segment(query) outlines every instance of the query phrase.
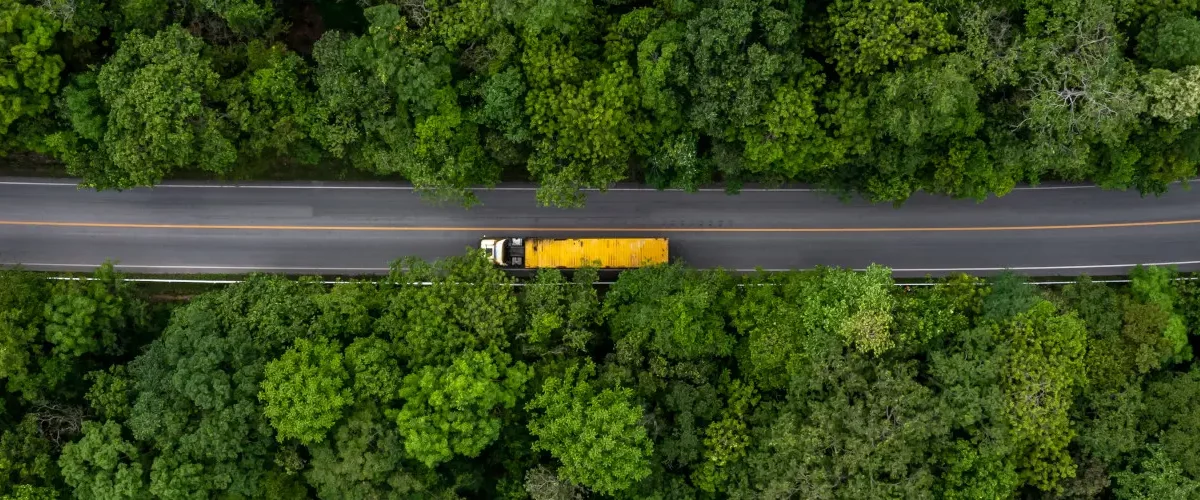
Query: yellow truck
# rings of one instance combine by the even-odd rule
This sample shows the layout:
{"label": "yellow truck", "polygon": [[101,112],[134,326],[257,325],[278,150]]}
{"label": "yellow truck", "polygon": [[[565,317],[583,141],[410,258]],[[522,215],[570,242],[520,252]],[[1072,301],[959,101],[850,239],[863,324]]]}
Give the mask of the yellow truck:
{"label": "yellow truck", "polygon": [[589,267],[604,269],[626,269],[668,263],[668,240],[664,238],[587,238],[573,239],[513,238],[483,238],[479,244],[495,264],[504,268],[525,269],[551,268],[574,269]]}

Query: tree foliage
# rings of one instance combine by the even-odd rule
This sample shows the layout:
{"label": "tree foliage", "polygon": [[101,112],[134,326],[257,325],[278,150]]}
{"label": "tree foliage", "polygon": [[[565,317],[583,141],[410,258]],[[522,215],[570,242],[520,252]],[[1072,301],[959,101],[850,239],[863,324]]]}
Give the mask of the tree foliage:
{"label": "tree foliage", "polygon": [[432,498],[814,498],[1192,498],[1200,482],[1200,371],[1191,356],[1200,292],[1171,269],[1136,268],[1125,285],[1081,279],[1070,285],[1035,286],[1012,273],[986,279],[954,274],[924,286],[897,286],[886,267],[855,271],[830,268],[740,275],[673,264],[623,271],[612,285],[596,286],[597,271],[541,271],[519,285],[474,252],[434,263],[404,258],[380,283],[337,283],[259,275],[179,301],[153,302],[105,265],[89,280],[45,280],[38,274],[11,269],[0,274],[0,369],[5,387],[0,413],[0,498]]}
{"label": "tree foliage", "polygon": [[645,430],[640,424],[641,410],[630,401],[632,394],[628,389],[596,388],[591,378],[596,371],[592,364],[567,368],[561,378],[555,377],[546,380],[539,395],[528,403],[529,410],[540,412],[529,423],[530,432],[536,437],[535,449],[546,450],[563,464],[558,470],[560,477],[602,493],[612,494],[625,489],[650,474],[648,458],[652,447]]}
{"label": "tree foliage", "polygon": [[[65,146],[68,166],[90,186],[121,188],[156,184],[175,170],[193,166],[217,173],[226,172],[236,160],[236,149],[228,134],[226,121],[221,112],[210,104],[217,96],[220,79],[209,58],[202,54],[205,42],[178,27],[158,32],[152,36],[135,32],[123,41],[119,50],[101,68],[94,81],[96,99],[89,103],[92,109],[70,109],[72,122],[81,121],[75,112],[102,117],[103,130],[75,129],[71,135],[75,144]],[[76,158],[96,154],[96,158]],[[76,92],[88,92],[85,87]]]}
{"label": "tree foliage", "polygon": [[510,363],[509,356],[503,353],[467,352],[456,357],[449,366],[428,366],[405,377],[400,389],[400,396],[405,402],[395,417],[400,435],[404,438],[406,451],[416,459],[431,467],[458,455],[476,457],[489,444],[499,437],[502,422],[497,413],[515,406],[529,377],[527,369],[521,362]]}
{"label": "tree foliage", "polygon": [[1066,179],[1156,194],[1197,172],[1198,68],[1200,64],[1200,10],[1192,0],[1146,2],[1107,0],[968,2],[953,0],[700,0],[620,2],[553,0],[451,0],[288,5],[260,0],[120,0],[51,0],[24,3],[8,0],[0,6],[7,69],[0,80],[0,151],[52,154],[88,187],[124,189],[181,177],[321,179],[342,176],[408,180],[427,197],[470,205],[480,202],[475,191],[508,181],[535,181],[539,204],[574,208],[585,202],[585,192],[628,181],[689,190],[720,181],[733,193],[744,183],[806,183],[879,201],[902,202],[918,191],[978,199],[1007,194],[1016,184]]}
{"label": "tree foliage", "polygon": [[1075,466],[1065,450],[1075,434],[1070,425],[1070,406],[1076,391],[1087,383],[1083,362],[1087,337],[1085,324],[1073,314],[1061,315],[1050,301],[1040,301],[1024,313],[1019,314],[1002,327],[1001,335],[1010,345],[1009,357],[1002,372],[1006,396],[1005,413],[1012,429],[1014,444],[1026,457],[1021,472],[1027,482],[1045,490],[1052,490],[1060,479],[1075,476]]}
{"label": "tree foliage", "polygon": [[0,73],[0,134],[7,135],[11,133],[11,126],[19,119],[38,115],[49,109],[52,97],[59,89],[60,75],[65,66],[63,59],[57,52],[54,41],[61,28],[61,23],[45,10],[13,0],[0,1],[0,57],[4,62],[3,69]]}
{"label": "tree foliage", "polygon": [[263,412],[277,432],[276,437],[281,441],[290,438],[295,438],[306,444],[322,441],[329,429],[340,419],[342,409],[353,401],[346,385],[349,377],[339,348],[329,342],[313,342],[300,337],[289,350],[279,358],[268,363],[264,369],[264,378],[259,398],[265,405]]}

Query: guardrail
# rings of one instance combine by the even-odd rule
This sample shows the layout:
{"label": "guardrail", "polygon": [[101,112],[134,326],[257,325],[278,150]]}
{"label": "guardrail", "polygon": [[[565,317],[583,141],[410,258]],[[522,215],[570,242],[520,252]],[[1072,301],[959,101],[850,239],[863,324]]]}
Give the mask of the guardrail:
{"label": "guardrail", "polygon": [[[241,283],[245,280],[225,279],[212,280],[177,278],[125,278],[124,281],[139,283],[201,284],[207,284],[216,285]],[[365,283],[380,284],[381,280],[322,280],[318,283],[331,285]],[[1043,286],[1073,284],[1077,281],[1028,281],[1024,284]],[[93,281],[99,278],[83,276],[76,277],[68,276],[50,276],[46,279],[55,280],[78,280]],[[915,286],[936,286],[938,282],[900,282],[893,285],[910,287]],[[1130,279],[1093,279],[1093,283],[1130,283]],[[537,286],[537,283],[525,283],[515,282],[507,285],[516,287]],[[425,281],[426,282],[411,282],[405,284],[421,286],[430,286],[438,283]],[[1173,281],[1190,281],[1200,279],[1200,277],[1176,277]],[[616,281],[595,281],[592,285],[614,285]],[[540,284],[544,286],[567,286],[575,283],[563,283],[561,284]],[[738,284],[737,287],[745,286],[745,284]]]}

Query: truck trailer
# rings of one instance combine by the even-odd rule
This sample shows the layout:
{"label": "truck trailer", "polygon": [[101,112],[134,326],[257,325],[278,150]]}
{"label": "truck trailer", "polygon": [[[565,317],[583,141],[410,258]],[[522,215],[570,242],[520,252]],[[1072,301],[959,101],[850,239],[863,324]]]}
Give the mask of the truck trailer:
{"label": "truck trailer", "polygon": [[506,268],[521,269],[555,268],[570,269],[593,267],[600,269],[626,269],[668,263],[668,240],[664,238],[594,238],[564,239],[510,237],[506,238],[483,238],[479,245],[496,265]]}

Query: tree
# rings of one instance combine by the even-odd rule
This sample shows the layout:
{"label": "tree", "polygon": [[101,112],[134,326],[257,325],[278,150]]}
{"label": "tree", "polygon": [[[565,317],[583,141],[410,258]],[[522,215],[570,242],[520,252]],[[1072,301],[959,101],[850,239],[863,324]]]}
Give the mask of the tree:
{"label": "tree", "polygon": [[254,0],[199,0],[199,4],[205,8],[219,15],[236,32],[244,34],[252,34],[263,29],[273,16],[272,3]]}
{"label": "tree", "polygon": [[704,432],[704,462],[695,469],[692,475],[692,479],[699,489],[713,493],[727,490],[727,483],[731,476],[730,471],[747,456],[751,443],[750,429],[748,424],[753,409],[760,399],[753,385],[734,379],[728,386],[728,404],[721,412],[721,417],[708,425]]}
{"label": "tree", "polygon": [[759,273],[751,278],[743,289],[744,296],[731,311],[732,324],[745,339],[747,352],[739,364],[750,379],[764,389],[778,389],[786,387],[792,380],[808,377],[818,366],[817,362],[827,351],[842,348],[835,328],[826,328],[820,314],[821,272]]}
{"label": "tree", "polygon": [[371,135],[377,128],[381,133],[390,120],[387,115],[394,102],[380,79],[372,78],[356,57],[357,46],[356,39],[336,30],[330,30],[314,45],[312,54],[316,64],[314,75],[317,89],[316,99],[307,122],[311,128],[309,135],[334,157],[345,158],[358,153],[361,143],[371,139]]}
{"label": "tree", "polygon": [[1200,64],[1200,20],[1188,13],[1176,11],[1166,11],[1155,19],[1147,23],[1137,38],[1137,51],[1139,56],[1153,67],[1175,70],[1188,66]]}
{"label": "tree", "polygon": [[1175,73],[1159,69],[1153,69],[1141,78],[1148,100],[1148,113],[1154,117],[1175,125],[1183,125],[1200,115],[1200,81],[1200,66],[1190,66]]}
{"label": "tree", "polygon": [[623,273],[606,295],[604,302],[604,313],[617,346],[617,356],[625,364],[640,365],[652,358],[664,358],[670,360],[693,360],[731,355],[736,341],[725,329],[724,306],[731,297],[730,286],[732,279],[728,274],[718,271],[697,271],[685,268],[679,264],[634,269]]}
{"label": "tree", "polygon": [[686,41],[686,23],[669,18],[649,31],[637,45],[635,62],[642,108],[652,115],[649,120],[654,125],[643,141],[651,146],[648,161],[650,169],[646,174],[646,183],[660,187],[677,187],[693,191],[711,180],[714,168],[713,163],[703,161],[698,146],[699,134],[684,120],[688,105],[689,57]]}
{"label": "tree", "polygon": [[[749,178],[777,182],[821,178],[843,160],[844,145],[829,139],[819,120],[819,94],[828,79],[821,73],[819,64],[803,56],[804,39],[799,28],[805,23],[800,17],[801,9],[784,1],[756,2],[740,0],[701,2],[700,9],[687,22],[683,42],[688,49],[692,66],[685,72],[669,67],[674,84],[690,91],[691,97],[685,113],[692,129],[713,139],[712,161],[723,177],[734,182]],[[675,136],[678,141],[688,136]]]}
{"label": "tree", "polygon": [[972,328],[983,309],[985,297],[990,291],[982,279],[958,273],[939,280],[934,286],[905,289],[904,293],[896,293],[893,328],[905,342],[900,347],[907,351],[924,348],[948,341]]}
{"label": "tree", "polygon": [[463,353],[455,358],[449,366],[427,366],[405,377],[399,393],[404,404],[395,417],[400,434],[404,438],[406,452],[430,468],[457,455],[477,457],[488,445],[499,437],[502,423],[496,412],[514,407],[531,373],[522,362],[512,363],[508,355],[503,353],[476,351]]}
{"label": "tree", "polygon": [[1200,430],[1200,410],[1195,403],[1200,397],[1200,371],[1194,366],[1186,372],[1166,374],[1159,379],[1148,383],[1145,390],[1145,411],[1139,415],[1139,430],[1157,438],[1157,443],[1161,445],[1165,458],[1180,463],[1185,475],[1191,478],[1200,477],[1200,440],[1195,438]]}
{"label": "tree", "polygon": [[313,164],[319,157],[319,152],[308,136],[310,108],[314,97],[308,87],[309,67],[299,55],[289,52],[281,44],[269,45],[255,40],[246,46],[247,67],[237,77],[222,83],[230,88],[226,112],[232,125],[236,126],[240,134],[236,139],[240,160],[266,159],[277,160],[281,157],[297,156],[303,161]]}
{"label": "tree", "polygon": [[1076,433],[1072,430],[1069,412],[1076,391],[1087,383],[1083,362],[1087,337],[1085,324],[1073,313],[1060,314],[1051,302],[1041,301],[1003,325],[1000,335],[1010,344],[1010,352],[1003,369],[1003,385],[1006,399],[1005,415],[1012,429],[1014,445],[1024,460],[1020,471],[1025,481],[1045,491],[1053,491],[1061,479],[1074,476],[1075,466],[1065,450]]}
{"label": "tree", "polygon": [[340,346],[328,341],[312,341],[298,337],[292,347],[279,358],[266,364],[264,371],[264,377],[258,397],[265,404],[263,411],[277,432],[276,437],[281,442],[289,438],[295,438],[306,444],[322,441],[327,433],[341,417],[342,409],[353,401],[347,386],[349,375],[344,364]]}
{"label": "tree", "polygon": [[580,500],[584,498],[582,489],[577,485],[559,478],[553,472],[541,466],[528,470],[525,477],[525,490],[533,500]]}
{"label": "tree", "polygon": [[9,271],[4,273],[4,282],[9,288],[5,295],[0,297],[0,360],[5,361],[0,377],[6,378],[9,391],[21,394],[26,401],[47,400],[51,394],[80,395],[85,389],[82,379],[96,359],[119,353],[131,344],[136,331],[145,326],[146,317],[145,302],[134,296],[129,284],[106,262],[88,279],[60,280],[49,286],[36,282],[42,279],[35,275]]}
{"label": "tree", "polygon": [[108,420],[120,421],[128,418],[133,403],[132,399],[133,382],[130,377],[126,365],[114,365],[105,370],[97,370],[87,373],[86,378],[93,383],[85,396],[94,413],[102,418]]}
{"label": "tree", "polygon": [[375,284],[363,282],[359,283],[339,283],[329,289],[328,293],[319,294],[311,297],[320,312],[313,326],[312,333],[316,336],[327,338],[338,338],[351,342],[370,336],[374,332],[373,328],[376,320],[385,304],[385,300]]}
{"label": "tree", "polygon": [[1178,300],[1177,288],[1173,286],[1172,281],[1176,274],[1171,268],[1138,266],[1130,272],[1133,297],[1144,303],[1153,304],[1170,315],[1160,330],[1163,344],[1158,350],[1162,351],[1158,363],[1187,360],[1191,358],[1191,354],[1187,347],[1187,329],[1184,317],[1176,313],[1175,305]]}
{"label": "tree", "polygon": [[522,299],[522,305],[527,317],[527,327],[523,335],[527,344],[527,349],[539,354],[547,352],[560,354],[585,351],[594,334],[594,329],[601,324],[600,302],[593,283],[598,280],[598,272],[594,269],[584,269],[575,271],[572,281],[568,283],[558,269],[540,269],[532,283],[526,287]]}
{"label": "tree", "polygon": [[311,460],[310,466],[305,472],[305,478],[316,490],[320,498],[334,500],[342,499],[349,500],[369,498],[390,498],[397,495],[416,494],[434,489],[438,481],[437,475],[420,464],[410,463],[405,454],[403,442],[394,423],[386,418],[377,405],[368,402],[359,405],[331,432],[328,439],[310,446]]}
{"label": "tree", "polygon": [[65,280],[57,282],[51,291],[51,296],[45,307],[45,339],[54,345],[53,353],[71,357],[77,357],[102,350],[117,348],[117,335],[137,322],[144,321],[144,303],[132,296],[129,285],[123,282],[123,277],[114,272],[112,265],[108,263],[97,270],[92,280]]}
{"label": "tree", "polygon": [[64,479],[74,490],[75,497],[86,500],[95,499],[147,499],[152,497],[148,493],[140,452],[134,444],[124,439],[122,425],[109,421],[102,424],[91,422],[83,422],[83,437],[77,442],[64,445],[60,462]]}
{"label": "tree", "polygon": [[526,33],[526,47],[521,64],[530,84],[525,99],[526,110],[534,136],[534,151],[528,162],[529,172],[539,183],[538,202],[543,205],[566,207],[579,206],[583,204],[582,188],[604,188],[624,177],[627,163],[633,151],[637,124],[636,91],[632,69],[623,61],[604,65],[598,72],[585,71],[572,45],[564,45],[554,35]]}
{"label": "tree", "polygon": [[161,336],[128,366],[136,388],[134,402],[127,424],[134,437],[154,453],[150,469],[150,493],[158,497],[205,498],[220,494],[259,496],[267,488],[276,436],[257,399],[266,363],[283,352],[293,339],[307,332],[317,309],[309,299],[314,290],[310,285],[275,277],[254,276],[213,294],[202,295],[176,311]]}
{"label": "tree", "polygon": [[[477,185],[492,185],[498,180],[499,167],[488,160],[481,143],[478,127],[460,103],[460,91],[454,84],[452,73],[452,54],[458,50],[457,45],[479,35],[488,28],[471,24],[488,18],[467,6],[458,9],[440,5],[421,5],[407,18],[397,5],[385,4],[364,10],[370,26],[365,37],[347,37],[336,31],[327,32],[313,52],[317,63],[318,101],[314,108],[313,136],[337,157],[350,156],[358,167],[381,174],[402,174],[422,192],[471,204],[476,200],[469,189]],[[455,24],[460,15],[469,17],[465,24]]]}
{"label": "tree", "polygon": [[[42,392],[43,381],[38,380],[38,369],[43,353],[38,341],[40,334],[36,326],[22,324],[15,321],[16,311],[8,310],[0,312],[0,369],[0,374],[5,380],[8,393],[22,393],[27,400],[37,399]],[[57,377],[51,372],[52,379],[44,381],[53,385]]]}
{"label": "tree", "polygon": [[[115,54],[102,67],[94,81],[97,99],[91,102],[92,109],[69,109],[72,124],[91,123],[78,113],[103,117],[102,136],[96,136],[97,130],[77,128],[50,139],[73,174],[83,177],[84,184],[98,188],[124,188],[154,185],[176,170],[195,167],[215,173],[227,172],[235,162],[237,154],[224,117],[212,104],[217,98],[220,78],[202,52],[205,43],[178,26],[158,31],[153,37],[134,32],[125,39]],[[78,80],[81,87],[73,92],[88,93],[90,80]]]}
{"label": "tree", "polygon": [[376,337],[363,337],[357,339],[346,348],[344,354],[345,364],[352,378],[351,392],[355,401],[374,401],[384,405],[399,397],[400,386],[403,378],[399,362],[391,352],[391,346],[385,341]]}
{"label": "tree", "polygon": [[915,64],[898,71],[883,74],[878,84],[870,91],[876,115],[881,118],[883,133],[907,145],[918,145],[927,140],[959,136],[970,137],[983,125],[984,116],[977,108],[980,96],[971,78],[974,63],[960,53],[933,57],[921,63]]}
{"label": "tree", "polygon": [[1149,455],[1140,464],[1140,471],[1127,470],[1114,474],[1117,485],[1115,492],[1118,499],[1139,500],[1161,499],[1166,500],[1181,500],[1192,498],[1197,490],[1200,490],[1200,483],[1184,474],[1180,464],[1166,456],[1161,447],[1151,446],[1147,448]]}
{"label": "tree", "polygon": [[859,0],[836,0],[829,6],[829,23],[832,29],[829,42],[833,45],[831,62],[836,62],[839,72],[845,75],[857,73],[873,73],[892,63],[909,63],[920,59],[932,52],[948,49],[956,39],[945,30],[946,13],[936,13],[924,3],[903,0],[867,1]]}
{"label": "tree", "polygon": [[835,314],[843,316],[835,329],[846,344],[851,345],[867,353],[878,355],[895,346],[896,341],[891,332],[893,320],[892,311],[895,306],[890,269],[873,264],[865,273],[841,272],[828,274],[829,287],[842,294],[842,298],[833,306],[837,310]]}
{"label": "tree", "polygon": [[42,435],[36,416],[30,412],[13,425],[0,427],[0,498],[32,499],[57,498],[62,495],[60,470],[55,461],[58,446]]}
{"label": "tree", "polygon": [[65,66],[61,57],[52,51],[55,37],[62,26],[47,10],[11,0],[4,0],[0,6],[0,57],[4,62],[3,69],[0,73],[0,135],[8,135],[10,126],[20,118],[39,115],[49,108],[52,96],[59,89],[59,77]]}
{"label": "tree", "polygon": [[404,359],[410,369],[432,364],[448,365],[461,353],[473,351],[502,350],[508,348],[510,336],[519,319],[518,301],[509,284],[511,280],[502,270],[498,269],[480,252],[473,252],[466,256],[454,257],[431,264],[413,258],[395,262],[389,280],[395,288],[390,290],[388,303],[378,324],[379,332],[389,335],[396,344],[397,353]]}
{"label": "tree", "polygon": [[735,495],[744,498],[784,498],[795,496],[810,498],[912,498],[927,494],[933,483],[933,471],[929,459],[931,445],[945,438],[949,431],[934,408],[933,393],[914,379],[915,367],[911,364],[894,364],[851,351],[832,366],[824,381],[829,384],[828,390],[792,394],[779,413],[755,434],[754,448],[747,457],[749,480],[735,486]]}
{"label": "tree", "polygon": [[[749,358],[747,365],[756,382],[767,388],[784,387],[791,379],[808,378],[813,370],[821,370],[820,359],[833,350],[840,350],[835,341],[877,355],[909,342],[909,331],[895,331],[893,312],[897,305],[892,289],[890,273],[887,268],[873,266],[865,273],[825,268],[799,273],[760,274],[746,290],[746,296],[733,312],[733,323],[748,339]],[[789,377],[781,379],[778,375],[781,371]]]}
{"label": "tree", "polygon": [[1022,52],[1037,55],[1030,60],[1024,91],[1026,97],[1021,101],[1022,117],[1018,126],[1029,131],[1035,144],[1028,165],[1033,172],[1049,171],[1064,179],[1081,179],[1091,175],[1100,185],[1127,186],[1131,176],[1124,166],[1101,176],[1092,162],[1091,144],[1100,143],[1119,148],[1138,124],[1146,105],[1145,96],[1137,90],[1135,66],[1121,55],[1122,45],[1114,33],[1116,29],[1113,8],[1105,1],[1087,0],[1076,4],[1056,6],[1036,25],[1045,35],[1024,40]]}
{"label": "tree", "polygon": [[587,363],[566,370],[562,377],[551,377],[544,382],[540,393],[528,403],[527,409],[536,412],[529,422],[529,430],[537,439],[533,448],[547,451],[563,464],[558,470],[559,477],[604,494],[612,494],[625,489],[650,474],[649,459],[653,446],[641,424],[642,412],[632,401],[632,392],[627,389],[603,389],[598,392],[590,379],[595,373],[594,365]]}
{"label": "tree", "polygon": [[1088,379],[1094,385],[1107,389],[1116,389],[1124,385],[1128,378],[1140,376],[1158,369],[1177,355],[1175,342],[1163,335],[1171,326],[1171,316],[1155,304],[1143,304],[1129,301],[1124,305],[1123,326],[1120,334],[1097,339],[1090,348],[1087,355]]}

